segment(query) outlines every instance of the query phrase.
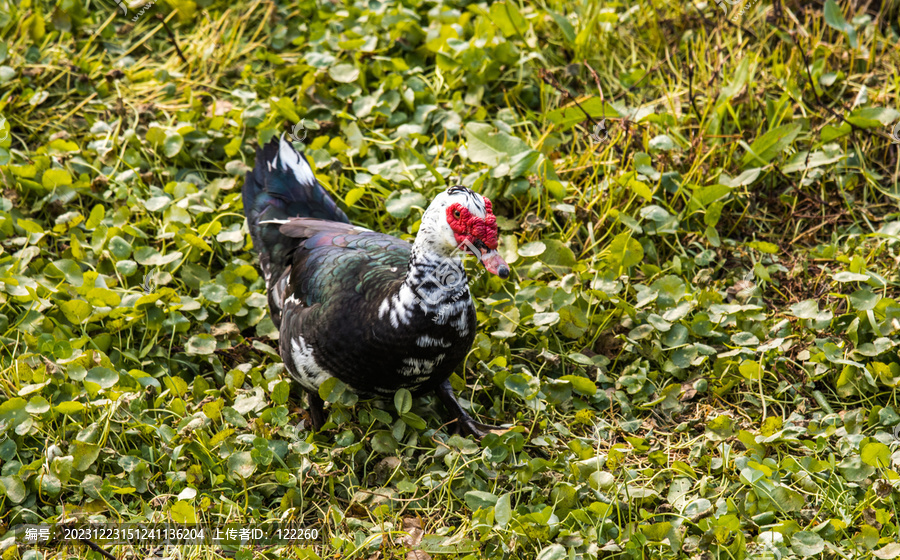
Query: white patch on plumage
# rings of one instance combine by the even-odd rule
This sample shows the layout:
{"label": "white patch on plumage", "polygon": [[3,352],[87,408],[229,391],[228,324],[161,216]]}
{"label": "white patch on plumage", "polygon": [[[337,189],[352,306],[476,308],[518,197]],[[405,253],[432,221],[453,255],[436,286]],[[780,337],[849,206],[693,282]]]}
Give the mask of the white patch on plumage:
{"label": "white patch on plumage", "polygon": [[[466,292],[466,297],[459,298],[442,303],[436,311],[435,323],[441,325],[454,324],[454,326],[464,337],[468,332],[468,309],[471,305],[471,300],[468,296],[468,292]],[[460,328],[457,324],[464,324],[465,328]]]}
{"label": "white patch on plumage", "polygon": [[408,324],[405,311],[400,307],[399,300],[399,296],[395,294],[391,299],[391,305],[389,318],[392,326],[396,329],[399,328],[400,324]]}
{"label": "white patch on plumage", "polygon": [[409,271],[404,286],[413,286],[409,290],[415,297],[415,302],[424,313],[438,314],[449,302],[458,300],[466,302],[470,301],[466,274],[458,255],[444,257],[431,253],[417,253],[414,248]]}
{"label": "white patch on plumage", "polygon": [[[421,382],[430,378],[430,375],[434,368],[436,362],[432,360],[411,358],[407,358],[402,361],[408,366],[401,368],[399,373],[404,376],[409,377],[416,377],[416,382]],[[423,377],[425,379],[419,379]]]}
{"label": "white patch on plumage", "polygon": [[285,219],[272,219],[268,220],[260,221],[259,224],[275,224],[282,225],[287,223],[291,220]]}
{"label": "white patch on plumage", "polygon": [[[273,301],[278,305],[279,309],[283,308],[286,302],[283,295],[287,292],[290,275],[290,267],[288,267],[276,283],[269,288],[273,295],[274,296]],[[266,275],[267,286],[269,281],[269,276]]]}
{"label": "white patch on plumage", "polygon": [[404,363],[408,363],[412,367],[403,368],[400,373],[407,376],[415,376],[414,383],[419,384],[426,382],[432,379],[431,373],[435,366],[439,365],[447,355],[440,354],[433,360],[411,359],[404,360]]}
{"label": "white patch on plumage", "polygon": [[387,302],[387,309],[384,313],[389,313],[389,318],[391,323],[394,328],[399,328],[400,324],[408,325],[412,319],[414,307],[419,303],[416,295],[409,286],[403,283],[398,292],[383,302],[379,310],[379,317],[382,317],[382,310]]}
{"label": "white patch on plumage", "polygon": [[389,312],[390,308],[390,298],[385,298],[382,302],[379,308],[378,313],[378,318],[383,319],[385,315]]}
{"label": "white patch on plumage", "polygon": [[403,283],[398,293],[398,297],[399,305],[405,309],[411,309],[416,302],[416,296],[411,288]]}
{"label": "white patch on plumage", "polygon": [[442,347],[446,348],[451,346],[451,343],[444,341],[446,340],[434,338],[426,334],[421,336],[417,338],[416,343],[419,347]]}
{"label": "white patch on plumage", "polygon": [[403,363],[414,367],[418,369],[430,369],[433,363],[431,360],[414,358],[404,358]]}
{"label": "white patch on plumage", "polygon": [[470,305],[470,300],[467,298],[460,298],[444,304],[444,308],[446,309],[448,314],[452,316],[459,314],[464,314]]}
{"label": "white patch on plumage", "polygon": [[468,335],[469,329],[468,325],[467,314],[460,314],[457,319],[454,325],[457,330],[462,338]]}
{"label": "white patch on plumage", "polygon": [[296,179],[300,184],[307,185],[316,185],[316,179],[314,174],[308,163],[285,139],[282,134],[279,144],[279,149],[278,158],[282,164],[282,169],[292,171]]}
{"label": "white patch on plumage", "polygon": [[301,385],[306,389],[315,391],[323,383],[332,376],[326,371],[318,365],[313,356],[312,348],[308,346],[302,336],[297,335],[290,341],[291,347],[291,356],[293,363],[295,372],[300,378]]}

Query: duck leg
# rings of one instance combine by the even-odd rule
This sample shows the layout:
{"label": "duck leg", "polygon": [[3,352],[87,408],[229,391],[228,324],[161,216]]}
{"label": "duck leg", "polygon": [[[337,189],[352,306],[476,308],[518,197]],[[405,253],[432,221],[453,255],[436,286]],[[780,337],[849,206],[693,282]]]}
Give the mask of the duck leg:
{"label": "duck leg", "polygon": [[436,390],[437,395],[443,404],[456,419],[457,431],[465,435],[472,435],[480,440],[489,433],[501,434],[506,432],[508,428],[484,424],[475,421],[461,406],[457,400],[449,380],[443,382]]}
{"label": "duck leg", "polygon": [[320,431],[326,420],[324,409],[324,402],[321,397],[317,394],[310,392],[308,393],[309,411],[313,431]]}

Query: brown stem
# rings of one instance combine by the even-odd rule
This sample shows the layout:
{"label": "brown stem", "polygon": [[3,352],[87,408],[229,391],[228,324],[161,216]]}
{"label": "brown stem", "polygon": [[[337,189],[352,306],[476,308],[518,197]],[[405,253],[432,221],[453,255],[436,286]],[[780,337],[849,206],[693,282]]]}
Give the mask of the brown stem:
{"label": "brown stem", "polygon": [[591,116],[579,103],[576,98],[561,86],[550,72],[544,69],[539,69],[539,73],[543,81],[555,89],[562,94],[564,98],[567,97],[571,99],[574,103],[584,114],[589,121],[594,125],[598,124]]}
{"label": "brown stem", "polygon": [[155,15],[162,23],[179,57],[186,65],[188,61],[178,44],[177,40],[172,30],[168,25],[166,20],[164,16],[160,14]]}
{"label": "brown stem", "polygon": [[96,552],[100,554],[109,560],[118,560],[117,557],[107,551],[96,543],[89,539],[83,538],[79,538],[78,540]]}
{"label": "brown stem", "polygon": [[702,121],[702,118],[696,105],[694,97],[693,89],[692,85],[694,72],[694,68],[693,64],[688,65],[689,85],[689,95],[691,104],[698,119],[698,123]]}

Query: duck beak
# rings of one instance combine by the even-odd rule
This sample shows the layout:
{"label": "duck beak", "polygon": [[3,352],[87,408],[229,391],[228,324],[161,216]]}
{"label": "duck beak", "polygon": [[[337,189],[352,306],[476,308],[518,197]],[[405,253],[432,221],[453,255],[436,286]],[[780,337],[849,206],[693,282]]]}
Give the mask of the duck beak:
{"label": "duck beak", "polygon": [[504,279],[508,278],[509,274],[509,266],[496,250],[487,249],[483,249],[479,255],[479,259],[487,271]]}

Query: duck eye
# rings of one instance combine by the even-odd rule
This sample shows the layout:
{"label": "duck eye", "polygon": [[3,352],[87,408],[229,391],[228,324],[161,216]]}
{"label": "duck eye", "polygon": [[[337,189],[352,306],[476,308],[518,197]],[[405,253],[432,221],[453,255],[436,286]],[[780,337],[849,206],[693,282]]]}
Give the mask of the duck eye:
{"label": "duck eye", "polygon": [[461,215],[460,210],[456,209],[455,211],[454,209],[453,216],[458,219],[462,216]]}

